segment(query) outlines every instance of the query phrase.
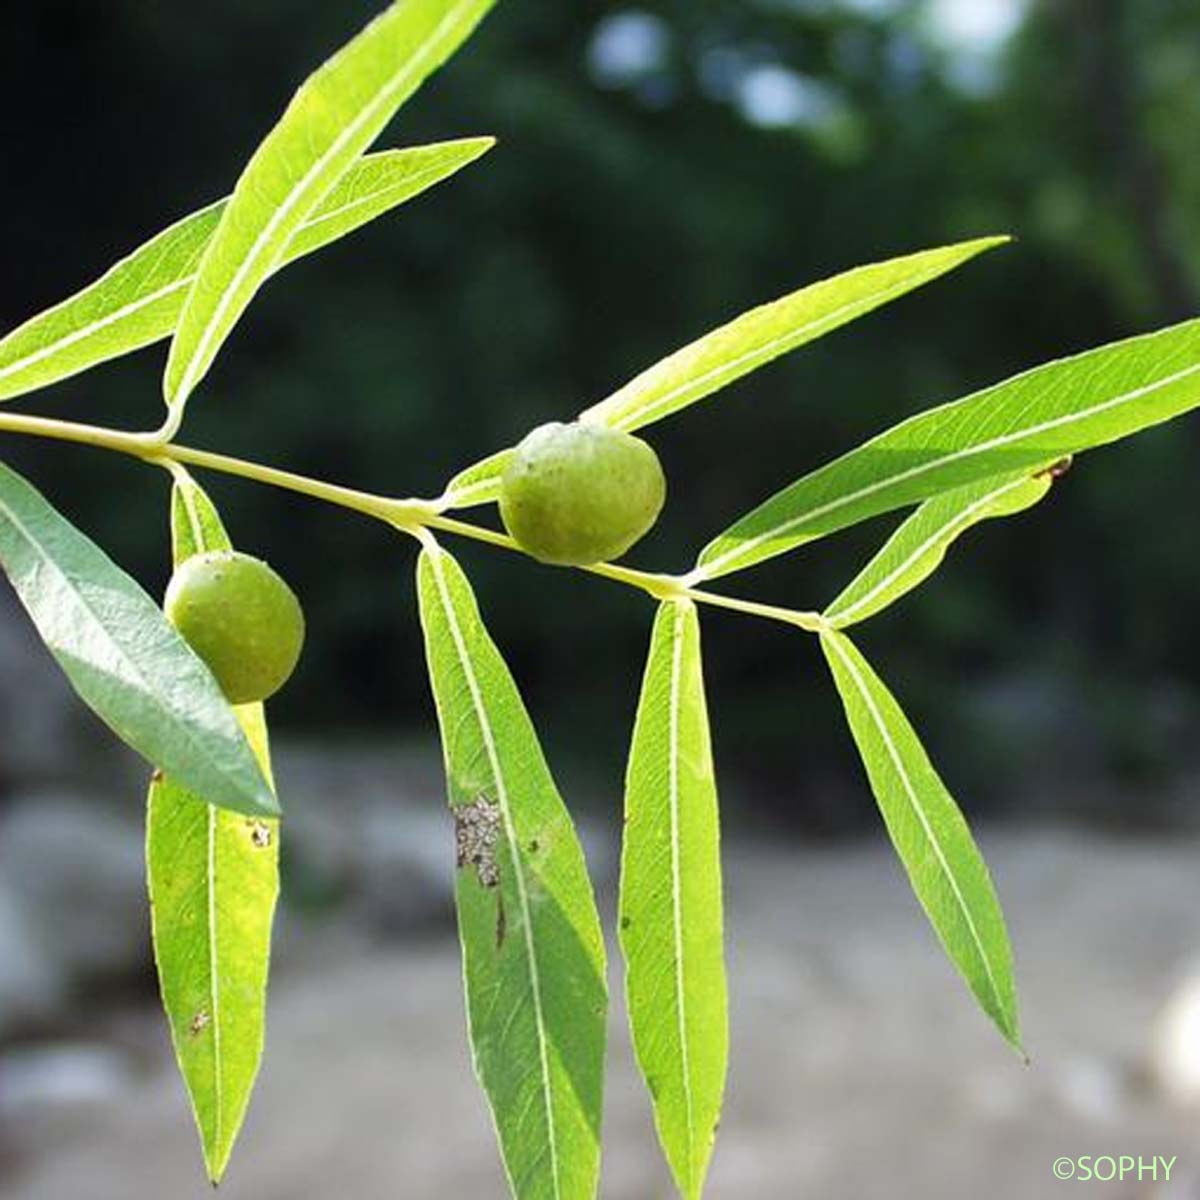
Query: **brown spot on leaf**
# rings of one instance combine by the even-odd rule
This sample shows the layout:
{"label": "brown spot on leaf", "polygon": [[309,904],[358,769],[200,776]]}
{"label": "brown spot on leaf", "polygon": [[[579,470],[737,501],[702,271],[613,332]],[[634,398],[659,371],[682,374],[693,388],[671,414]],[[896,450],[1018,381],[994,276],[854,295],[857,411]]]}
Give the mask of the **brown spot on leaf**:
{"label": "brown spot on leaf", "polygon": [[164,774],[162,770],[158,768],[155,768],[152,773],[151,782],[156,785],[161,783],[164,778]]}
{"label": "brown spot on leaf", "polygon": [[193,1038],[198,1037],[211,1023],[211,1017],[209,1013],[206,1009],[200,1009],[195,1015],[189,1025],[189,1035]]}
{"label": "brown spot on leaf", "polygon": [[454,809],[456,845],[456,862],[459,869],[474,867],[479,881],[485,888],[496,888],[500,882],[500,868],[497,859],[497,848],[500,832],[501,814],[499,806],[481,795],[473,804],[460,806]]}
{"label": "brown spot on leaf", "polygon": [[496,949],[500,950],[503,946],[507,931],[507,920],[502,891],[497,891]]}

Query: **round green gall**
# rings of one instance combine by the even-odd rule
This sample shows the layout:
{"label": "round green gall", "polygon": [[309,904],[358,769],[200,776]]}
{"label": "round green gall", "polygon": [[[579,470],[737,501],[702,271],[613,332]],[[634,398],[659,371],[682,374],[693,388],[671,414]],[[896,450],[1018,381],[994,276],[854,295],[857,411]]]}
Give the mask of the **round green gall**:
{"label": "round green gall", "polygon": [[176,571],[168,587],[164,607],[168,618],[196,653],[207,664],[231,704],[245,704],[264,700],[279,690],[295,670],[304,641],[305,623],[300,603],[288,584],[265,562],[233,550],[199,554],[186,560]]}
{"label": "round green gall", "polygon": [[653,526],[665,501],[666,481],[655,451],[643,440],[602,426],[580,423],[549,423],[534,430],[518,445],[501,481],[500,508],[505,528],[522,549],[538,560],[554,564],[584,566],[619,558]]}

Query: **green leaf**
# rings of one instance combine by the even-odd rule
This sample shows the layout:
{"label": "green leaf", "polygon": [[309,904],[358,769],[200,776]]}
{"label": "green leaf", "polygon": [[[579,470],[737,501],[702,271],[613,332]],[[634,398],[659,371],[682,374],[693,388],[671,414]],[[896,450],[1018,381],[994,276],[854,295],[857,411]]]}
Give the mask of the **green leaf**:
{"label": "green leaf", "polygon": [[506,449],[491,455],[456,475],[447,486],[442,499],[447,508],[464,509],[489,503],[499,498],[502,477],[515,452],[511,449]]}
{"label": "green leaf", "polygon": [[660,420],[710,395],[769,362],[949,272],[984,251],[1008,242],[1008,237],[989,237],[929,250],[859,268],[813,284],[775,302],[755,309],[654,365],[609,398],[584,412],[581,419],[629,432]]}
{"label": "green leaf", "polygon": [[[191,1100],[209,1176],[215,1185],[223,1176],[246,1112],[263,1051],[272,922],[279,889],[279,822],[219,810],[157,772],[150,786],[147,819],[147,862],[154,949],[162,997],[179,1066]],[[231,547],[211,500],[183,473],[172,492],[172,528],[176,566],[195,553]],[[263,705],[255,704],[235,710],[268,779],[271,769]]]}
{"label": "green leaf", "polygon": [[820,638],[846,711],[847,718],[887,829],[912,885],[945,950],[984,1010],[1010,1043],[1021,1048],[1011,949],[1001,909],[986,867],[961,812],[931,764],[912,727],[890,693],[846,635],[831,630]]}
{"label": "green leaf", "polygon": [[[775,359],[947,273],[982,252],[1007,242],[1008,237],[992,237],[941,247],[863,267],[826,279],[747,313],[659,362],[602,402],[583,412],[579,418],[629,432],[664,418],[703,399]],[[466,508],[491,502],[499,496],[499,479],[512,451],[502,451],[472,466],[450,481],[445,496],[448,508]]]}
{"label": "green leaf", "polygon": [[197,554],[232,549],[232,543],[217,510],[209,497],[183,468],[177,465],[172,468],[175,481],[171,495],[171,530],[173,561],[176,567]]}
{"label": "green leaf", "polygon": [[0,463],[0,562],[43,639],[82,699],[131,747],[191,790],[214,798],[221,806],[253,816],[278,815],[278,805],[233,712],[207,668],[169,624],[157,604],[98,547],[63,518],[27,481]]}
{"label": "green leaf", "polygon": [[517,1199],[585,1200],[596,1193],[599,1165],[607,1002],[604,946],[582,850],[511,675],[483,625],[469,583],[454,560],[430,539],[418,565],[419,598],[430,675],[441,727],[458,859],[456,894],[464,961],[469,1023],[476,1068],[492,1109],[511,1187]]}
{"label": "green leaf", "polygon": [[471,33],[495,0],[401,0],[390,7],[307,80],[247,166],[202,258],[173,341],[164,384],[167,405],[179,410],[206,373],[227,336],[296,233],[402,105]]}
{"label": "green leaf", "polygon": [[[228,203],[222,199],[171,226],[117,264],[93,284],[13,331],[0,344],[0,401],[45,387],[109,360],[152,344],[174,332],[204,251]],[[490,138],[479,138],[370,155],[358,162],[323,203],[296,232],[276,268],[323,247],[439,183],[482,155],[495,143]]]}
{"label": "green leaf", "polygon": [[1032,477],[1023,472],[964,486],[925,502],[909,517],[825,611],[826,618],[837,628],[845,628],[877,614],[919,586],[940,567],[951,545],[973,526],[987,520],[1015,515],[1036,505],[1048,494],[1054,483],[1053,471],[1044,471]]}
{"label": "green leaf", "polygon": [[1070,456],[1171,419],[1200,405],[1200,320],[1196,320],[1047,364],[963,399],[914,416],[782,490],[705,547],[691,582],[711,579],[749,567],[842,528],[951,489],[994,476],[1019,471],[1032,474]]}
{"label": "green leaf", "polygon": [[655,624],[628,766],[620,902],[620,939],[625,958],[629,1018],[637,1059],[652,1096],[658,1133],[681,1194],[688,1200],[701,1196],[720,1116],[728,1058],[728,1018],[724,955],[718,806],[703,680],[699,624],[694,605],[685,601],[663,603]]}

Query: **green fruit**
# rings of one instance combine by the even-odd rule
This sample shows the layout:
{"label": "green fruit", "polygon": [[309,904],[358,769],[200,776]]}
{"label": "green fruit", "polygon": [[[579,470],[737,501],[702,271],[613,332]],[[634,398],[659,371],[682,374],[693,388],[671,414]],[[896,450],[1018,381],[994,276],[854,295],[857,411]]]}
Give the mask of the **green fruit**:
{"label": "green fruit", "polygon": [[501,482],[500,509],[506,529],[526,552],[544,562],[579,566],[608,561],[622,555],[654,525],[665,499],[666,481],[657,455],[645,441],[599,425],[551,423],[535,429],[519,444]]}
{"label": "green fruit", "polygon": [[300,603],[288,584],[266,563],[243,553],[220,551],[196,555],[186,560],[176,571],[168,588],[164,606],[167,617],[210,669],[230,702],[237,705],[261,701],[276,693],[290,677],[298,661],[304,640],[305,624]]}

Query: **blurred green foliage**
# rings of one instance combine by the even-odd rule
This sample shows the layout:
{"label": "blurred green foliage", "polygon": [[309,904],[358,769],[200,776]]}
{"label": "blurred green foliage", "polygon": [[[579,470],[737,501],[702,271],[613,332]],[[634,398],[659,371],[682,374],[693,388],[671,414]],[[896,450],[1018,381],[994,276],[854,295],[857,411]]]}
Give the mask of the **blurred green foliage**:
{"label": "blurred green foliage", "polygon": [[[664,522],[633,559],[664,570],[686,566],[693,548],[771,490],[905,415],[1058,355],[1200,312],[1200,0],[681,0],[637,6],[506,0],[463,54],[400,117],[390,144],[494,132],[501,146],[457,180],[268,286],[191,408],[185,439],[385,492],[434,493],[456,467],[603,396],[660,356],[744,308],[841,268],[958,238],[1011,231],[1020,242],[773,367],[651,434],[673,481]],[[1084,459],[1037,513],[973,535],[935,581],[869,632],[875,655],[959,789],[1013,805],[1059,787],[1089,790],[1089,768],[1148,785],[1183,766],[1200,686],[1200,561],[1188,516],[1200,500],[1200,426],[1193,420]],[[81,284],[164,223],[223,193],[304,74],[379,6],[366,0],[211,0],[204,6],[45,2],[12,10],[0,50],[5,268],[0,315],[9,326]],[[275,708],[281,722],[330,729],[432,725],[415,617],[411,548],[341,513],[222,480],[212,487],[241,546],[270,557],[305,596],[313,634],[297,682]],[[612,787],[628,736],[652,613],[641,599],[597,582],[467,547],[461,552],[551,747],[587,736]],[[767,806],[837,829],[865,811],[832,694],[814,647],[779,629],[714,617],[707,640],[719,763]],[[5,443],[3,451],[152,587],[166,580],[166,480],[91,451]],[[36,397],[39,411],[145,427],[157,422],[162,354],[157,350]],[[733,581],[790,604],[825,602],[887,531],[876,524]]]}

